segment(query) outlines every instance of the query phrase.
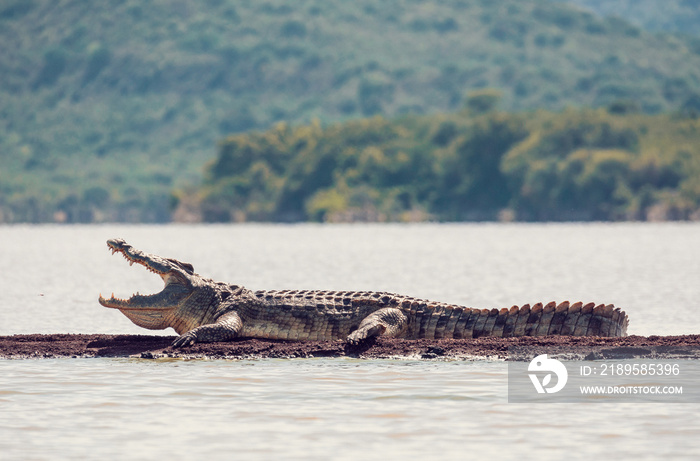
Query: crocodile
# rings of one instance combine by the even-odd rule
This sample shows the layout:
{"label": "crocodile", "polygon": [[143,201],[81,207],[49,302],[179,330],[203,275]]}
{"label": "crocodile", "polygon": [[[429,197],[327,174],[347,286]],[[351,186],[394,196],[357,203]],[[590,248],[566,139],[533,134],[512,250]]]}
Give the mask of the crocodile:
{"label": "crocodile", "polygon": [[135,294],[128,299],[98,297],[102,306],[119,310],[135,324],[148,329],[165,329],[171,327],[180,335],[173,341],[173,347],[189,346],[195,343],[229,341],[239,337],[290,340],[344,340],[353,347],[377,336],[414,339],[458,339],[462,338],[561,335],[584,336],[626,336],[628,318],[625,312],[609,304],[554,302],[504,308],[480,309],[398,295],[386,292],[299,290],[249,290],[242,286],[211,280],[198,275],[191,264],[142,252],[121,239],[111,239],[106,242],[112,254],[121,253],[132,266],[135,262],[161,277],[164,283],[163,291],[150,295]]}

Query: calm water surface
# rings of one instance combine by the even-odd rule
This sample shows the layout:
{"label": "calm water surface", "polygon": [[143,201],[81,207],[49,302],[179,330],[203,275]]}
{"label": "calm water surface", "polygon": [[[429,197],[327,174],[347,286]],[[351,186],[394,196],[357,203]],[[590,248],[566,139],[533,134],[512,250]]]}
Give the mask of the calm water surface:
{"label": "calm water surface", "polygon": [[[272,458],[348,459],[353,458],[474,458],[545,459],[609,457],[696,459],[700,452],[700,424],[697,420],[698,405],[649,403],[507,404],[507,366],[500,362],[365,361],[346,359],[231,361],[148,361],[132,359],[60,359],[48,360],[0,361],[0,459],[151,459],[156,457],[209,459]],[[160,291],[161,279],[108,253],[104,240],[119,236],[143,250],[193,263],[199,274],[257,289],[297,288],[381,290],[478,307],[498,307],[552,300],[611,302],[629,312],[631,335],[700,333],[697,310],[700,293],[700,226],[695,224],[473,225],[207,226],[0,226],[0,333],[146,333],[117,312],[100,307],[96,300],[99,293],[123,296]]]}

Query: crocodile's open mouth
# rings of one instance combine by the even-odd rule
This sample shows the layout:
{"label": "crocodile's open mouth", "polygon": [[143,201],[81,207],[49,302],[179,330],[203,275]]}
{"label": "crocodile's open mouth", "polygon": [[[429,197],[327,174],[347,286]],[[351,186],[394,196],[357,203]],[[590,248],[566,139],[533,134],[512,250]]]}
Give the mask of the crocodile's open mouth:
{"label": "crocodile's open mouth", "polygon": [[118,309],[124,312],[138,310],[147,315],[147,311],[155,313],[158,311],[171,310],[175,308],[179,302],[190,294],[190,290],[186,287],[177,271],[171,265],[170,261],[141,252],[120,239],[111,239],[107,242],[112,254],[121,253],[131,266],[135,263],[144,266],[147,270],[160,276],[165,285],[161,292],[150,295],[142,295],[137,293],[126,299],[118,298],[112,293],[111,297],[107,299],[100,294],[99,303],[105,307]]}

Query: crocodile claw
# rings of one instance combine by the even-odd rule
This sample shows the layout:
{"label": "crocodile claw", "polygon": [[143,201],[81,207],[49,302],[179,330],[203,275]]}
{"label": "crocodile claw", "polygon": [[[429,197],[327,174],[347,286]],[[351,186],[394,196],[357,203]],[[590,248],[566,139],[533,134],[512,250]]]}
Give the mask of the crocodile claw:
{"label": "crocodile claw", "polygon": [[347,343],[352,346],[356,346],[360,345],[365,342],[371,338],[376,336],[385,330],[381,325],[374,325],[370,326],[361,327],[349,334],[347,338]]}
{"label": "crocodile claw", "polygon": [[172,347],[175,348],[190,346],[196,343],[196,334],[191,331],[180,336],[172,343]]}
{"label": "crocodile claw", "polygon": [[347,343],[352,346],[356,346],[360,344],[367,339],[366,331],[364,331],[356,330],[356,331],[350,334],[347,338]]}

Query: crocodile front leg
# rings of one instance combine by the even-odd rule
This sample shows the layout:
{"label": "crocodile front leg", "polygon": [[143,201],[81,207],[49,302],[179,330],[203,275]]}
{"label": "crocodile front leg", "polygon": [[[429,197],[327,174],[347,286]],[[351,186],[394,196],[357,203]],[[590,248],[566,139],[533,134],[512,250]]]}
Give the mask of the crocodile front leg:
{"label": "crocodile front leg", "polygon": [[234,339],[241,332],[243,324],[239,315],[236,311],[231,311],[219,317],[215,323],[203,325],[193,329],[179,336],[171,345],[176,348],[191,345],[195,343],[228,341]]}
{"label": "crocodile front leg", "polygon": [[347,337],[347,342],[352,345],[356,345],[372,337],[382,335],[393,337],[399,337],[406,332],[408,325],[408,320],[405,315],[400,309],[394,308],[384,308],[378,310],[364,318],[357,329]]}

